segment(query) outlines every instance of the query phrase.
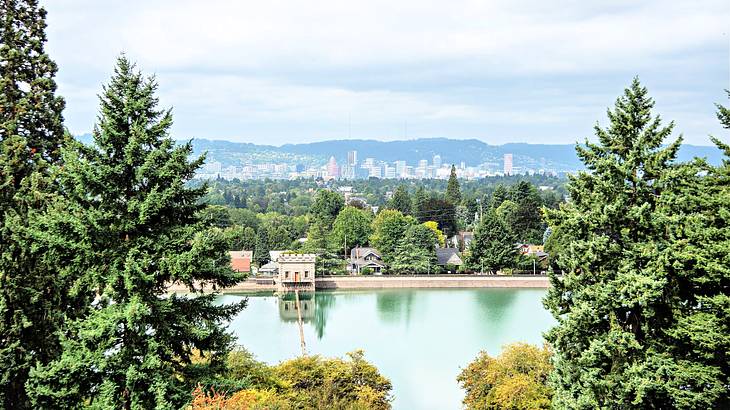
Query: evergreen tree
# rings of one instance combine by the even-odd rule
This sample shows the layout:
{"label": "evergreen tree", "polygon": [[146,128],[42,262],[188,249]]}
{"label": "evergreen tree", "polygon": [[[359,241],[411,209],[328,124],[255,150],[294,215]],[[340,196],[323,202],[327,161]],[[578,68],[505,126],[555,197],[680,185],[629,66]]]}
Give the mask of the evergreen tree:
{"label": "evergreen tree", "polygon": [[260,267],[264,265],[270,261],[270,252],[272,249],[268,234],[269,230],[265,225],[259,228],[257,233],[253,258],[256,264]]}
{"label": "evergreen tree", "polygon": [[491,198],[491,207],[495,209],[499,207],[504,201],[509,199],[510,197],[508,190],[501,184],[496,186]]}
{"label": "evergreen tree", "polygon": [[405,233],[399,241],[389,266],[389,271],[398,274],[415,274],[437,272],[437,259],[435,251],[435,246],[438,240],[434,231],[424,224],[415,224],[407,227]]}
{"label": "evergreen tree", "polygon": [[47,363],[58,355],[60,350],[58,336],[65,316],[74,317],[78,312],[78,301],[67,291],[75,282],[75,270],[67,268],[68,262],[83,255],[83,245],[59,241],[55,235],[58,229],[74,230],[74,225],[55,218],[57,222],[45,226],[50,213],[68,208],[56,191],[55,179],[51,174],[60,160],[60,150],[67,138],[64,134],[62,112],[65,101],[56,95],[55,75],[58,68],[44,50],[46,39],[46,12],[33,0],[16,0],[0,2],[0,407],[18,409],[31,407],[25,386],[29,371],[34,365]]}
{"label": "evergreen tree", "polygon": [[484,215],[480,221],[474,233],[474,238],[468,249],[469,253],[466,263],[470,269],[482,272],[489,272],[494,273],[508,266],[512,262],[516,251],[514,242],[509,229],[503,220],[498,216],[494,210],[490,209]]}
{"label": "evergreen tree", "polygon": [[460,204],[461,200],[461,195],[460,186],[457,177],[456,172],[456,168],[452,164],[450,176],[448,181],[446,193],[446,199],[451,202],[455,206]]}
{"label": "evergreen tree", "polygon": [[401,241],[396,248],[396,249],[389,265],[389,272],[396,274],[412,274],[429,273],[436,270],[431,253],[427,250],[412,243],[405,241]]}
{"label": "evergreen tree", "polygon": [[399,185],[394,192],[393,195],[388,204],[388,208],[391,209],[397,210],[406,215],[411,214],[412,210],[412,202],[411,197],[405,185]]}
{"label": "evergreen tree", "polygon": [[419,185],[413,197],[412,204],[412,209],[410,214],[420,221],[422,221],[423,217],[423,211],[425,207],[425,203],[427,202],[428,198],[423,186]]}
{"label": "evergreen tree", "polygon": [[453,203],[447,200],[435,197],[431,197],[422,204],[419,222],[423,223],[430,221],[435,221],[445,234],[450,237],[458,232],[456,216],[456,209]]}
{"label": "evergreen tree", "polygon": [[255,249],[257,237],[256,232],[252,227],[245,227],[241,239],[240,237],[239,246],[236,250],[241,250],[250,251]]}
{"label": "evergreen tree", "polygon": [[664,146],[674,125],[662,126],[659,117],[652,117],[653,100],[647,96],[647,91],[636,79],[608,112],[609,128],[595,127],[599,143],[577,147],[578,155],[589,170],[571,178],[568,186],[571,202],[557,210],[546,211],[555,234],[571,240],[558,257],[558,264],[568,272],[561,280],[554,278],[545,303],[559,323],[545,335],[555,352],[555,370],[551,376],[555,394],[552,404],[558,408],[662,408],[699,409],[728,407],[728,278],[727,249],[727,218],[718,202],[727,199],[727,179],[723,182],[725,194],[707,189],[708,180],[701,177],[702,160],[687,164],[674,163],[682,138]]}
{"label": "evergreen tree", "polygon": [[186,184],[203,162],[203,157],[190,161],[192,143],[176,145],[169,135],[172,118],[170,112],[157,110],[156,83],[143,77],[125,57],[120,57],[109,85],[103,88],[99,124],[94,130],[94,146],[77,146],[78,152],[68,151],[60,181],[72,201],[86,209],[91,222],[87,227],[95,257],[85,279],[96,298],[87,316],[70,323],[68,335],[62,342],[63,352],[59,358],[33,370],[28,385],[35,406],[41,408],[64,408],[88,405],[98,408],[156,409],[179,408],[189,400],[189,394],[207,367],[190,363],[194,351],[210,357],[210,371],[220,366],[232,343],[232,336],[221,326],[243,308],[242,304],[222,305],[215,303],[216,294],[195,293],[195,297],[167,295],[167,286],[174,282],[185,284],[191,292],[200,292],[200,282],[206,282],[215,288],[231,286],[243,278],[230,269],[224,234],[219,229],[207,227],[202,221],[200,200],[207,187],[187,188]]}
{"label": "evergreen tree", "polygon": [[506,220],[517,240],[526,243],[540,243],[545,228],[543,225],[541,212],[542,200],[535,186],[526,181],[521,181],[513,187],[510,193],[511,199],[517,206],[515,212],[511,213],[510,218]]}

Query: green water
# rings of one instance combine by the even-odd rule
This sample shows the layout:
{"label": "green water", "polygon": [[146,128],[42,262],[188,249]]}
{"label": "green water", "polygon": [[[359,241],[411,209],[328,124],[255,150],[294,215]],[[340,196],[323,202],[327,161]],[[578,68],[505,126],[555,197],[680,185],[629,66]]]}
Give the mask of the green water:
{"label": "green water", "polygon": [[[319,292],[313,298],[303,299],[304,329],[308,352],[331,356],[340,356],[355,349],[364,349],[366,358],[375,364],[393,383],[394,409],[460,409],[463,393],[456,381],[457,374],[482,350],[497,355],[504,344],[519,341],[541,344],[543,332],[552,325],[553,319],[540,302],[546,290],[528,289],[394,289],[382,290]],[[231,324],[231,330],[239,337],[239,342],[263,361],[274,363],[300,355],[299,336],[293,302],[270,295],[248,296],[248,306]],[[243,295],[223,295],[223,302],[240,300]]]}

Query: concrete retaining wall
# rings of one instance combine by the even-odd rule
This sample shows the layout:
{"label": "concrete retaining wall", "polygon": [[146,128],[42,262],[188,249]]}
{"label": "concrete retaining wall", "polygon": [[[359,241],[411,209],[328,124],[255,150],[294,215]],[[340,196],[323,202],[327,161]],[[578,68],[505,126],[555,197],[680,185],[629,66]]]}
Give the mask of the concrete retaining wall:
{"label": "concrete retaining wall", "polygon": [[[373,289],[396,288],[550,288],[549,280],[546,276],[530,277],[486,276],[433,276],[429,277],[369,276],[333,276],[316,278],[316,289],[326,290],[339,289]],[[270,292],[275,291],[275,286],[267,284],[257,284],[254,279],[249,279],[223,291],[227,293],[244,292]],[[176,283],[167,289],[171,292],[186,292],[187,288]],[[206,287],[205,291],[211,291],[211,287]]]}
{"label": "concrete retaining wall", "polygon": [[465,276],[452,277],[444,276],[423,277],[373,276],[364,277],[360,276],[346,276],[342,277],[334,277],[316,278],[316,289],[368,289],[391,288],[546,288],[550,287],[549,279],[543,276],[537,277],[474,276],[473,277]]}

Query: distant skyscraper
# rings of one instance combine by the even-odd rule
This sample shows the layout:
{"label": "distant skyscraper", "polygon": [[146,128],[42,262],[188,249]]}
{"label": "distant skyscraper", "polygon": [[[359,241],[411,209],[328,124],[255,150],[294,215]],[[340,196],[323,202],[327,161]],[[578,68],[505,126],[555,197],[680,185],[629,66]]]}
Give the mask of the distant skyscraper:
{"label": "distant skyscraper", "polygon": [[356,165],[357,163],[357,151],[353,150],[354,151],[348,151],[348,165]]}
{"label": "distant skyscraper", "polygon": [[402,177],[406,176],[406,161],[400,160],[396,161],[395,160],[396,177]]}
{"label": "distant skyscraper", "polygon": [[425,169],[428,165],[428,161],[424,159],[420,160],[419,159],[418,167],[421,168]]}
{"label": "distant skyscraper", "polygon": [[396,172],[396,168],[391,166],[385,165],[384,168],[384,178],[391,179],[393,179],[397,177]]}
{"label": "distant skyscraper", "polygon": [[369,177],[380,178],[382,178],[382,172],[383,170],[381,166],[373,166],[369,168]]}
{"label": "distant skyscraper", "polygon": [[339,168],[336,161],[334,157],[332,156],[329,161],[327,167],[327,172],[328,176],[335,178],[339,178],[340,174],[339,172]]}
{"label": "distant skyscraper", "polygon": [[513,154],[509,153],[510,154],[504,154],[504,174],[507,175],[512,175],[513,171]]}
{"label": "distant skyscraper", "polygon": [[433,166],[436,168],[440,168],[442,164],[441,156],[437,154],[433,156]]}

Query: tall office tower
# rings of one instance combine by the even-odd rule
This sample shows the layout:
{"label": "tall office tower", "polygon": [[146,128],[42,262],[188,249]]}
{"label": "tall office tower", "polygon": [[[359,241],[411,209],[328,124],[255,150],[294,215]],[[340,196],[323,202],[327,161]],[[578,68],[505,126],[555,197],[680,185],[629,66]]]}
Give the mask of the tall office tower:
{"label": "tall office tower", "polygon": [[428,165],[428,161],[424,159],[420,160],[419,159],[418,167],[421,168],[425,169]]}
{"label": "tall office tower", "polygon": [[336,161],[334,157],[332,156],[329,161],[327,165],[327,175],[334,178],[339,178],[340,174],[339,172],[339,168]]}
{"label": "tall office tower", "polygon": [[406,170],[407,164],[406,166],[406,161],[402,160],[399,160],[394,162],[396,171],[396,177],[401,178],[405,176],[406,176]]}
{"label": "tall office tower", "polygon": [[512,175],[513,171],[513,154],[509,153],[510,154],[504,154],[504,170],[503,170],[505,175]]}
{"label": "tall office tower", "polygon": [[389,179],[393,179],[397,177],[396,174],[396,168],[391,166],[385,165],[384,168],[384,178]]}
{"label": "tall office tower", "polygon": [[353,165],[353,166],[357,164],[357,151],[353,150],[354,151],[348,151],[347,157],[348,159],[348,165]]}
{"label": "tall office tower", "polygon": [[436,168],[440,168],[442,164],[441,156],[437,154],[433,156],[433,166]]}

